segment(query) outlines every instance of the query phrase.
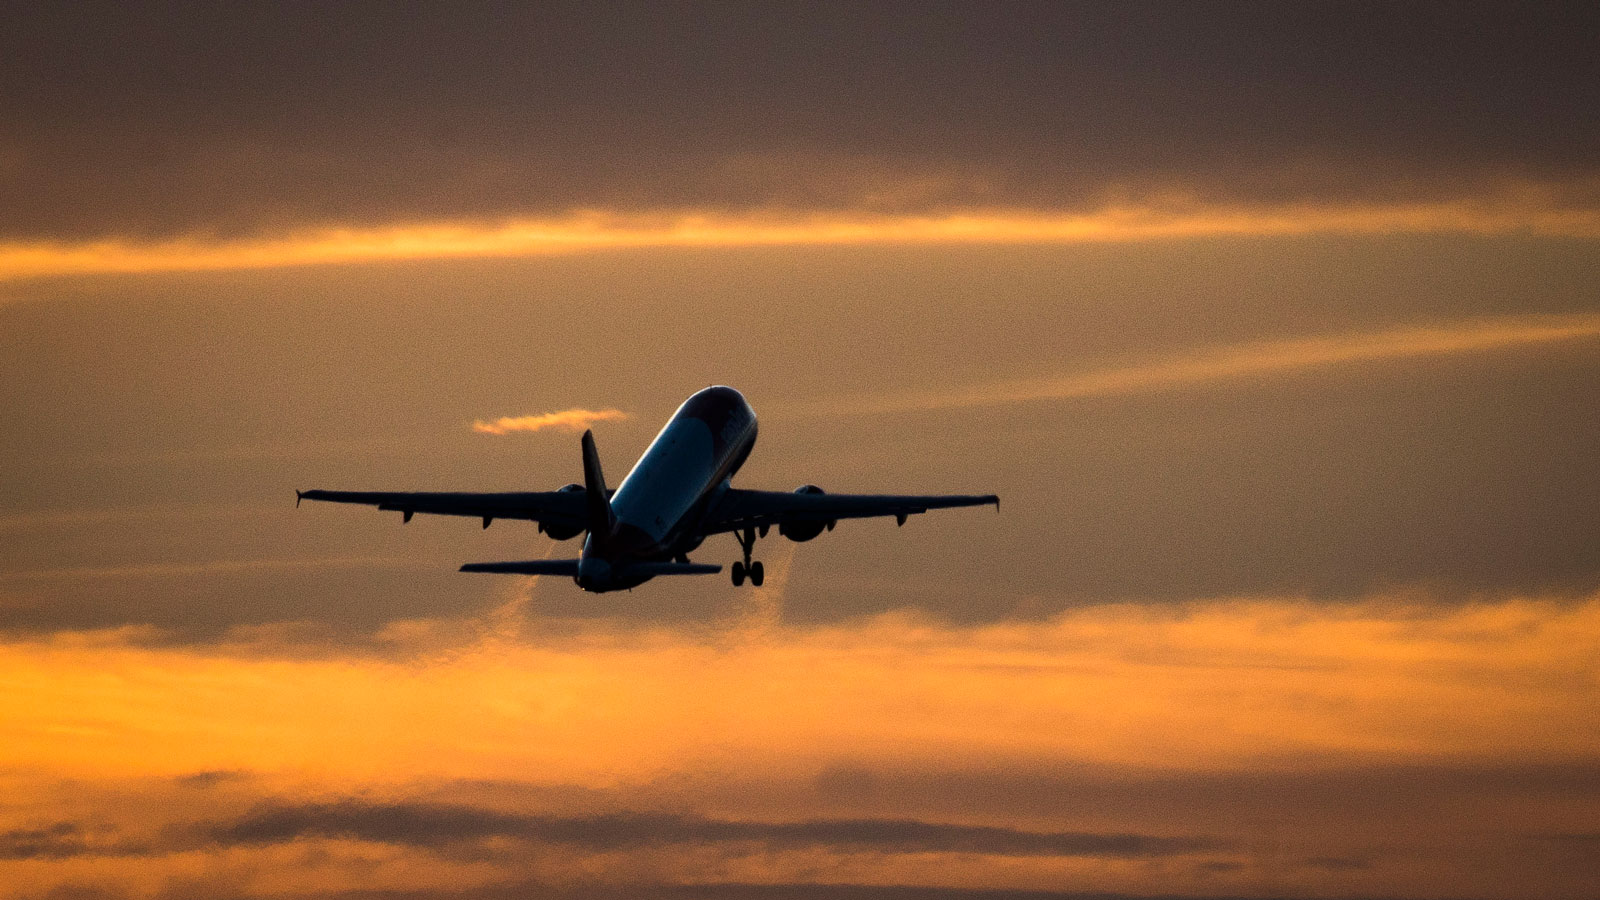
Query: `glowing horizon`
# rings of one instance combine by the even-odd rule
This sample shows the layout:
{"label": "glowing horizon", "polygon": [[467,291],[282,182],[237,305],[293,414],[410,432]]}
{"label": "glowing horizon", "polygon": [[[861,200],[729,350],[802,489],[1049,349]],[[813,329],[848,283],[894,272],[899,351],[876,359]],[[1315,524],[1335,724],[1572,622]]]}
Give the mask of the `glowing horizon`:
{"label": "glowing horizon", "polygon": [[[1088,604],[1043,620],[959,626],[900,611],[833,625],[784,625],[760,597],[746,615],[706,625],[639,629],[603,619],[562,625],[524,618],[525,588],[519,597],[473,621],[398,621],[376,636],[382,651],[324,656],[275,640],[271,630],[244,629],[214,644],[166,646],[155,628],[123,628],[4,639],[0,679],[21,689],[0,700],[0,760],[9,768],[46,767],[74,778],[171,776],[217,769],[314,773],[339,780],[403,783],[419,777],[514,778],[530,764],[557,781],[599,786],[677,767],[814,765],[869,749],[883,761],[1041,759],[1195,770],[1240,767],[1300,767],[1313,758],[1584,758],[1600,752],[1594,733],[1549,727],[1563,717],[1576,721],[1593,710],[1582,684],[1532,688],[1582,664],[1600,628],[1600,596],[1502,596],[1442,607],[1405,591],[1332,604],[1293,597],[1216,598],[1160,607],[1131,604]],[[110,760],[94,746],[63,753],[56,736],[74,726],[119,735],[123,752]],[[286,739],[262,745],[256,732],[267,708]],[[1046,720],[1096,722],[1093,728],[1041,731],[1033,723]],[[1464,703],[1480,710],[1469,730],[1451,712]],[[1524,690],[1504,691],[1488,671],[1527,682]],[[536,746],[507,739],[530,728],[544,735]],[[1174,722],[1210,723],[1209,732],[1173,727]],[[324,707],[299,704],[305,696],[326,697]],[[1360,715],[1341,704],[1361,697]]]}
{"label": "glowing horizon", "polygon": [[[895,799],[792,792],[819,779],[953,777],[1022,778],[1030,772],[1120,772],[1197,783],[1234,773],[1294,781],[1341,767],[1559,766],[1596,755],[1595,702],[1585,673],[1600,629],[1600,596],[1504,596],[1456,606],[1390,594],[1335,605],[1294,598],[1223,598],[1163,608],[1123,604],[1085,606],[1045,620],[957,626],[899,613],[830,626],[786,626],[753,609],[755,620],[642,630],[603,621],[546,628],[512,604],[473,623],[396,622],[373,652],[307,652],[246,631],[215,645],[168,646],[149,628],[62,633],[1,641],[0,760],[20,795],[0,824],[34,850],[0,860],[0,879],[38,891],[108,872],[151,891],[189,872],[241,878],[265,862],[292,893],[368,887],[369,860],[384,858],[384,883],[396,890],[490,885],[532,875],[579,882],[622,866],[655,868],[675,883],[812,882],[819,868],[869,882],[1041,889],[1065,879],[1125,893],[1150,886],[1189,890],[1197,883],[1247,890],[1272,857],[1256,858],[1246,832],[1217,821],[1085,810],[1051,826],[1021,814],[992,819],[998,798],[972,799],[973,812],[894,807]],[[1068,842],[1058,850],[897,846],[895,832],[953,834],[990,821],[989,836]],[[1305,855],[1360,854],[1364,838],[1348,838],[1337,812],[1313,808],[1297,837]],[[1428,861],[1388,858],[1360,877],[1374,884],[1437,885]],[[1071,850],[1077,838],[1096,846],[1132,841],[1174,848],[1149,855]],[[595,823],[611,828],[596,839],[562,844],[559,836]],[[1364,834],[1404,834],[1406,819],[1376,820]],[[265,815],[296,831],[248,830]],[[672,839],[676,823],[687,823],[693,853]],[[438,856],[436,840],[448,847],[502,852]],[[633,823],[648,837],[635,843],[613,829]],[[865,826],[887,837],[863,848],[856,837]],[[87,810],[94,828],[70,824],[75,810]],[[415,831],[360,822],[417,821]],[[799,828],[839,837],[788,839]],[[1537,828],[1560,820],[1516,814]],[[717,803],[723,781],[739,801]],[[758,786],[789,792],[764,801]]]}

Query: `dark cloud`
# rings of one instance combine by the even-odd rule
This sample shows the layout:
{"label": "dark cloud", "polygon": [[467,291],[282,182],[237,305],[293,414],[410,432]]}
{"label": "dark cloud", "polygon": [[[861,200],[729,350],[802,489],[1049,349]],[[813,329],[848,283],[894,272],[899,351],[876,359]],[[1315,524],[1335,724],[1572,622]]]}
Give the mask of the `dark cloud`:
{"label": "dark cloud", "polygon": [[[1565,763],[1478,763],[1399,764],[1371,761],[1297,769],[1164,773],[1114,766],[1079,765],[1070,770],[1021,768],[926,771],[872,770],[857,776],[875,784],[872,801],[835,807],[855,811],[889,807],[936,819],[952,810],[1007,811],[1013,815],[1047,818],[1112,815],[1128,823],[1178,821],[1193,829],[1223,833],[1243,822],[1276,822],[1292,815],[1327,825],[1330,833],[1361,841],[1422,828],[1476,827],[1485,817],[1498,816],[1495,825],[1520,838],[1577,844],[1600,840],[1592,831],[1527,830],[1520,821],[1557,821],[1600,803],[1600,761],[1579,760]],[[1347,852],[1307,854],[1308,858],[1365,858],[1365,854]],[[753,784],[731,784],[730,796],[755,789]],[[1359,821],[1370,833],[1364,837],[1352,830]]]}
{"label": "dark cloud", "polygon": [[1371,867],[1370,861],[1358,858],[1321,856],[1309,858],[1303,861],[1304,865],[1314,868],[1337,872],[1345,872],[1366,870]]}
{"label": "dark cloud", "polygon": [[251,777],[248,773],[236,771],[222,770],[207,770],[179,776],[172,780],[181,787],[199,790],[206,790],[228,783],[246,781]]}
{"label": "dark cloud", "polygon": [[[599,884],[565,885],[540,882],[515,882],[459,891],[357,891],[323,895],[328,900],[518,900],[533,896],[558,900],[1181,900],[1245,900],[1245,894],[1132,894],[1126,893],[853,884],[783,883],[632,884]],[[1369,900],[1369,894],[1340,894],[1347,900]],[[171,900],[188,900],[199,895],[182,894]]]}
{"label": "dark cloud", "polygon": [[0,860],[56,860],[82,856],[115,856],[140,855],[164,851],[154,850],[150,845],[125,840],[115,826],[62,821],[40,826],[0,831]]}
{"label": "dark cloud", "polygon": [[87,845],[83,831],[78,825],[68,822],[62,822],[36,828],[16,829],[0,832],[0,859],[52,859],[78,855],[86,851]]}
{"label": "dark cloud", "polygon": [[1037,832],[1005,828],[890,819],[832,819],[797,822],[745,822],[663,813],[617,813],[583,816],[526,815],[459,805],[414,802],[380,803],[350,800],[328,803],[263,806],[234,821],[204,829],[208,838],[223,845],[277,843],[310,837],[334,837],[427,847],[442,847],[494,837],[572,846],[595,852],[666,846],[756,843],[777,848],[817,847],[840,851],[868,851],[894,853],[971,853],[1022,856],[1087,856],[1121,858],[1165,857],[1218,849],[1224,845],[1206,838],[1072,832]]}
{"label": "dark cloud", "polygon": [[[180,811],[159,807],[166,820],[143,845],[110,826],[63,822],[10,831],[2,840],[58,846],[7,858],[64,859],[75,856],[152,857],[178,853],[237,860],[240,852],[324,839],[375,842],[495,867],[496,879],[485,885],[438,889],[317,892],[331,900],[431,900],[435,898],[670,898],[895,900],[928,897],[952,900],[1129,900],[1166,894],[833,884],[661,884],[662,875],[638,863],[654,851],[696,848],[721,859],[804,849],[838,853],[985,853],[1012,856],[1088,856],[1220,879],[1212,884],[1252,885],[1271,878],[1277,897],[1322,896],[1313,886],[1342,878],[1340,896],[1523,896],[1529,883],[1554,896],[1583,896],[1595,877],[1593,832],[1551,829],[1553,823],[1588,821],[1600,788],[1600,765],[1576,762],[1562,765],[1378,765],[1298,771],[1167,772],[1094,765],[898,771],[886,768],[850,777],[875,783],[870,799],[826,801],[837,814],[798,820],[769,819],[758,807],[805,810],[804,784],[707,777],[698,791],[680,778],[581,794],[581,804],[650,803],[688,789],[713,805],[746,804],[748,819],[683,813],[552,811],[548,789],[523,783],[445,782],[431,787],[442,800],[266,800],[229,818],[212,804]],[[192,863],[157,896],[165,900],[262,896],[220,870],[194,881]],[[945,812],[988,821],[1117,822],[1118,831],[1045,831],[950,824]],[[555,884],[532,844],[551,846],[594,864]],[[875,804],[910,814],[892,819],[852,813]],[[61,888],[61,896],[97,896],[93,884]],[[1193,900],[1224,896],[1219,888],[1182,893]],[[514,801],[539,812],[511,812]]]}
{"label": "dark cloud", "polygon": [[1579,846],[1589,846],[1600,847],[1600,832],[1576,832],[1572,833],[1558,833],[1533,835],[1535,839]]}
{"label": "dark cloud", "polygon": [[[1290,770],[1265,766],[1227,771],[1160,772],[1136,767],[1086,764],[899,770],[890,766],[832,772],[827,780],[873,784],[869,795],[848,798],[829,793],[819,799],[836,815],[868,816],[885,809],[926,821],[959,814],[1069,823],[1108,822],[1133,833],[1157,830],[1213,835],[1231,844],[1231,852],[1199,855],[1185,862],[1207,870],[1239,864],[1254,877],[1298,872],[1284,882],[1304,885],[1323,878],[1341,878],[1352,893],[1380,884],[1401,895],[1514,896],[1532,878],[1566,886],[1573,896],[1585,896],[1600,875],[1594,832],[1549,828],[1550,823],[1589,823],[1600,797],[1600,764],[1593,760],[1564,763],[1471,763],[1396,764],[1373,761],[1324,762]],[[707,780],[704,802],[714,805],[755,797],[765,809],[799,810],[819,801],[816,785]],[[1402,889],[1400,873],[1413,867],[1426,874]]]}
{"label": "dark cloud", "polygon": [[[1245,894],[1131,894],[1127,893],[852,884],[782,883],[702,883],[694,884],[626,883],[555,883],[533,880],[515,880],[474,887],[412,890],[353,890],[317,892],[318,900],[525,900],[531,896],[553,900],[1181,900],[1244,900]],[[248,900],[266,895],[218,881],[179,881],[167,884],[153,900]],[[21,896],[21,900],[121,900],[133,894],[97,885],[68,885],[49,892]],[[1372,895],[1344,893],[1345,900],[1367,900]]]}
{"label": "dark cloud", "polygon": [[34,5],[11,10],[0,46],[0,183],[8,197],[0,232],[8,237],[262,229],[294,224],[532,213],[588,206],[629,209],[669,206],[917,209],[968,204],[1075,207],[1117,190],[1182,185],[1222,199],[1457,197],[1504,176],[1566,183],[1557,202],[1592,203],[1600,131],[1586,90],[1600,79],[1593,4],[1389,3],[1248,4],[908,3],[732,7],[710,4],[276,4],[245,9],[177,3]]}
{"label": "dark cloud", "polygon": [[[53,887],[46,891],[18,894],[19,900],[125,900],[133,895],[130,891],[113,885],[72,882]],[[230,893],[228,897],[238,897],[238,893]]]}

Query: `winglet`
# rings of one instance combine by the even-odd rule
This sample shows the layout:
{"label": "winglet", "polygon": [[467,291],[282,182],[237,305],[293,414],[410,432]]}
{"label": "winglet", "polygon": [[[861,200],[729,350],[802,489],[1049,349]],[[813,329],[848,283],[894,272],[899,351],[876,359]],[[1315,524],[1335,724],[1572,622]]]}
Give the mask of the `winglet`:
{"label": "winglet", "polygon": [[614,524],[614,515],[609,502],[607,489],[592,431],[586,429],[581,440],[585,489],[587,497],[588,527],[591,536],[609,534]]}
{"label": "winglet", "polygon": [[296,496],[296,507],[299,508],[303,496],[303,492],[297,489],[295,490]]}

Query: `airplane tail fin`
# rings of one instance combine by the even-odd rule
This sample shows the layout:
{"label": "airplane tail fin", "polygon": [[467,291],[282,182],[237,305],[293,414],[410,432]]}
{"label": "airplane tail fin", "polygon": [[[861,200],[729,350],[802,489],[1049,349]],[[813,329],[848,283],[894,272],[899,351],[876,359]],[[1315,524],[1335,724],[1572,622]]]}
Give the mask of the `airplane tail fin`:
{"label": "airplane tail fin", "polygon": [[582,439],[583,466],[587,506],[588,529],[591,535],[609,535],[615,523],[615,517],[610,505],[606,486],[592,431],[585,430]]}

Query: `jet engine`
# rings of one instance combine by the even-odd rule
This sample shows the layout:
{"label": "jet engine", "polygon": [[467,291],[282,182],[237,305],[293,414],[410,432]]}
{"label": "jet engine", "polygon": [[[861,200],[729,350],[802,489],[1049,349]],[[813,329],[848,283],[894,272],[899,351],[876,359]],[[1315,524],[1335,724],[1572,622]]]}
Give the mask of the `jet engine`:
{"label": "jet engine", "polygon": [[[831,530],[835,523],[831,521],[819,521],[808,522],[790,522],[780,523],[779,530],[781,535],[795,542],[802,542],[810,540],[818,536],[824,529]],[[795,489],[794,494],[825,494],[824,490],[816,485],[807,484]]]}
{"label": "jet engine", "polygon": [[[541,524],[538,529],[553,539],[563,541],[575,537],[585,529],[580,525],[566,526],[551,524]],[[568,483],[557,490],[561,493],[580,493],[584,491],[583,485],[574,483]]]}

